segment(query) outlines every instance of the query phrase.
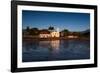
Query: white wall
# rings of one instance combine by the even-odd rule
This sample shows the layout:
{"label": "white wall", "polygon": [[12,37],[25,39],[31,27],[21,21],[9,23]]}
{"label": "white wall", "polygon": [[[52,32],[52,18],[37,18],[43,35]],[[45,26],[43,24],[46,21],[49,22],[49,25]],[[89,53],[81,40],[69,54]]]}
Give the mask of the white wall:
{"label": "white wall", "polygon": [[[10,73],[10,56],[11,52],[9,51],[11,51],[10,44],[11,46],[10,41],[10,31],[11,27],[9,26],[11,26],[10,21],[11,14],[10,13],[10,0],[0,0],[0,73]],[[53,73],[51,72],[56,73],[100,73],[100,66],[97,68],[89,68],[77,69],[63,70],[47,71],[35,72],[38,73]],[[35,1],[42,1],[49,2],[68,3],[83,4],[91,4],[95,5],[97,4],[99,8],[98,13],[100,13],[100,0],[32,0]],[[98,49],[99,54],[98,55],[100,56],[100,45]],[[98,14],[98,19],[100,18],[100,14]],[[100,57],[99,58],[99,66],[100,64]],[[99,36],[100,38],[100,33],[99,34],[98,38]],[[98,25],[100,22],[99,20]],[[100,26],[100,25],[98,26],[99,28]],[[100,27],[99,30],[100,31]],[[99,38],[98,40],[100,40]],[[27,73],[29,73],[28,71]]]}

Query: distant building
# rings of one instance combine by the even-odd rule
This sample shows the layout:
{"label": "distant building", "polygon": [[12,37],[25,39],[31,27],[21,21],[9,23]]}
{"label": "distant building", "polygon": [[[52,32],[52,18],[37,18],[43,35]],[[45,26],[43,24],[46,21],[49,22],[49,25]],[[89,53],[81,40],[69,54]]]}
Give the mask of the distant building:
{"label": "distant building", "polygon": [[52,32],[51,33],[51,37],[60,37],[60,36],[59,32],[55,31],[54,31]]}
{"label": "distant building", "polygon": [[68,36],[66,37],[71,38],[78,38],[78,34],[76,33],[70,32]]}
{"label": "distant building", "polygon": [[62,37],[71,38],[78,38],[79,34],[74,32],[62,32],[64,31],[60,32],[60,36]]}
{"label": "distant building", "polygon": [[61,31],[60,33],[60,37],[63,37],[68,36],[68,33],[66,32]]}
{"label": "distant building", "polygon": [[78,38],[78,36],[73,35],[69,35],[68,38]]}
{"label": "distant building", "polygon": [[40,37],[41,38],[45,38],[56,37],[60,37],[60,34],[57,28],[56,32],[54,29],[54,31],[50,31],[45,29],[46,30],[40,30],[39,38]]}
{"label": "distant building", "polygon": [[44,30],[40,30],[40,32],[39,37],[42,38],[49,38],[51,36],[49,31],[45,29]]}
{"label": "distant building", "polygon": [[51,33],[51,37],[60,37],[59,28],[57,28],[56,31],[52,31]]}

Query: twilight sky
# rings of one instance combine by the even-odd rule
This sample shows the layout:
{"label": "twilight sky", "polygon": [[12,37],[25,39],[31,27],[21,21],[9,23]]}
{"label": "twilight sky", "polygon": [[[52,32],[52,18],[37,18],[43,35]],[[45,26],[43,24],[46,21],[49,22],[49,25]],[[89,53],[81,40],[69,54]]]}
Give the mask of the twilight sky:
{"label": "twilight sky", "polygon": [[28,25],[30,28],[34,28],[35,27],[41,29],[46,29],[50,26],[53,26],[55,29],[58,28],[60,29],[60,31],[64,29],[68,29],[70,31],[82,31],[86,30],[90,28],[90,14],[86,13],[76,13],[72,12],[74,13],[68,12],[55,12],[41,11],[35,11],[23,10],[22,13],[22,28],[25,29]]}

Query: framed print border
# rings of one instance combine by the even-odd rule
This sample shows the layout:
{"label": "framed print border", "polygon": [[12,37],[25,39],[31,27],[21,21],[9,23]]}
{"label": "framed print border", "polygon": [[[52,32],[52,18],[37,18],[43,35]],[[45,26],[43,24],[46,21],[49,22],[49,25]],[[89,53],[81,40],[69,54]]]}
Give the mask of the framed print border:
{"label": "framed print border", "polygon": [[[50,70],[65,69],[81,68],[97,67],[97,6],[95,5],[87,5],[73,4],[69,4],[53,3],[41,2],[25,1],[11,1],[11,72],[18,72],[31,71],[35,71]],[[63,8],[70,8],[85,9],[90,9],[94,10],[94,36],[95,34],[94,39],[94,49],[95,47],[94,52],[94,63],[92,64],[85,64],[71,65],[67,65],[53,66],[37,67],[32,67],[22,68],[18,68],[18,62],[19,64],[17,56],[18,54],[17,48],[18,50],[18,43],[17,45],[18,41],[17,43],[18,37],[17,38],[18,34],[18,31],[17,33],[18,29],[17,30],[18,26],[18,19],[17,21],[18,17],[17,10],[18,9],[18,5],[29,6],[38,6],[42,7],[40,6],[49,7],[56,7],[60,8],[58,7]]]}

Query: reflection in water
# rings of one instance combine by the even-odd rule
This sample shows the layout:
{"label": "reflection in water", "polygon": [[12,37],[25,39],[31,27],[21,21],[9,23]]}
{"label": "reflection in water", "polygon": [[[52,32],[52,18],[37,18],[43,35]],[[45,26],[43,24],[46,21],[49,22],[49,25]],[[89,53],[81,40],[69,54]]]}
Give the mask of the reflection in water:
{"label": "reflection in water", "polygon": [[89,59],[90,57],[90,41],[84,40],[59,40],[43,41],[37,41],[31,40],[33,41],[23,41],[23,45],[22,54],[23,52],[22,58],[23,62],[27,62],[38,61],[46,61],[61,60],[67,60],[82,59]]}
{"label": "reflection in water", "polygon": [[50,41],[51,48],[55,51],[58,51],[60,46],[60,40],[56,40],[54,41]]}
{"label": "reflection in water", "polygon": [[50,60],[55,59],[58,54],[59,54],[60,44],[60,40],[53,40],[51,41],[50,42],[50,46],[52,47],[49,48],[51,53],[48,58]]}

